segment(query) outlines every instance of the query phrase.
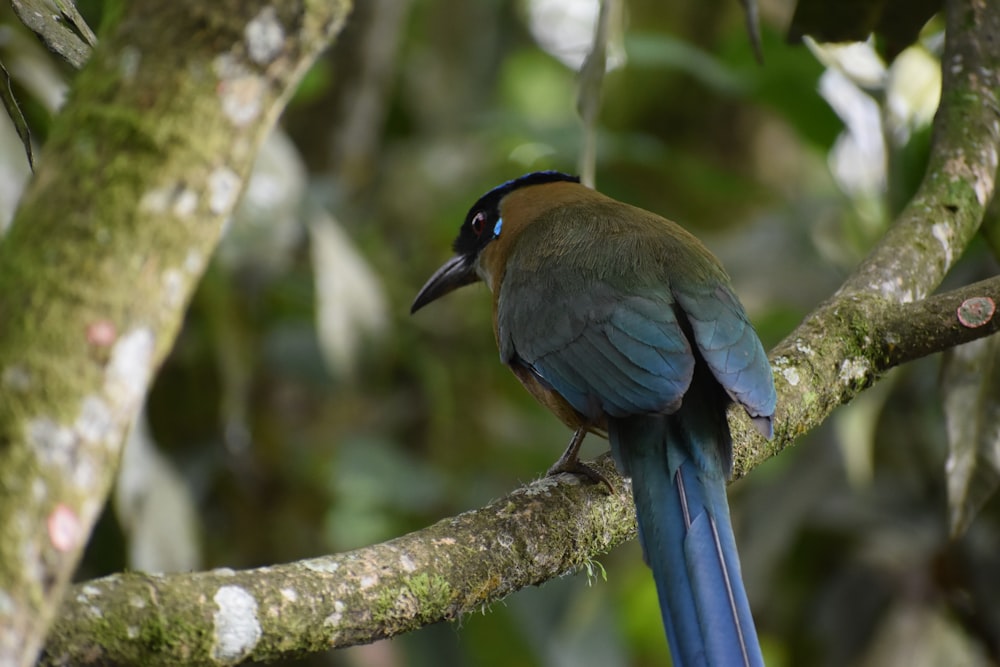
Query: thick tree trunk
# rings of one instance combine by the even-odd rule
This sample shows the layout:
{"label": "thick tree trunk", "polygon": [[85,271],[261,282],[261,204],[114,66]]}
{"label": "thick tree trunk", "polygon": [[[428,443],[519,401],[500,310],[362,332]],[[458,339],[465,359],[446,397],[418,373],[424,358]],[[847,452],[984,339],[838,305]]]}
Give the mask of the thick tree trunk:
{"label": "thick tree trunk", "polygon": [[300,77],[341,26],[350,6],[346,0],[173,1],[145,0],[127,4],[79,74],[64,109],[55,120],[11,229],[0,245],[0,666],[33,664],[113,480],[126,430],[135,418],[152,376],[172,343],[190,295],[214,249],[223,224],[238,199],[262,138],[277,118]]}

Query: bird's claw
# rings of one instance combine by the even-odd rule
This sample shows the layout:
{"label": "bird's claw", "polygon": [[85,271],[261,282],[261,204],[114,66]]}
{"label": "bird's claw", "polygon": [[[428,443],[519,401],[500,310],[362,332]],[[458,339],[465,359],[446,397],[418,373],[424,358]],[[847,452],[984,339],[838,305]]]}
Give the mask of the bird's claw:
{"label": "bird's claw", "polygon": [[563,473],[567,473],[582,476],[596,484],[603,484],[611,495],[615,493],[615,487],[605,475],[593,467],[582,462],[575,457],[569,459],[562,457],[546,471],[546,476],[551,476]]}

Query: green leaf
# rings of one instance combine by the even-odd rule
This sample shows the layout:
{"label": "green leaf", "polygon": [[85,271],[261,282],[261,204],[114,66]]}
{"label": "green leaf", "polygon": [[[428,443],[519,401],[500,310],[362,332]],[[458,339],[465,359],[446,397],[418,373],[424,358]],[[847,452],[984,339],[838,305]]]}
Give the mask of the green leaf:
{"label": "green leaf", "polygon": [[764,59],[761,41],[760,23],[758,6],[756,0],[740,0],[745,16],[745,24],[749,40],[753,50],[757,62],[762,65],[764,64]]}
{"label": "green leaf", "polygon": [[985,502],[995,493],[1000,483],[1000,376],[997,363],[1000,352],[1000,337],[993,336],[956,347],[945,354],[941,380],[949,448],[949,456],[946,466],[951,530],[953,537],[962,534]]}
{"label": "green leaf", "polygon": [[701,49],[687,41],[659,33],[635,31],[628,34],[625,40],[625,44],[631,66],[637,67],[660,68],[684,72],[709,89],[721,95],[738,95],[745,94],[749,86],[742,74],[721,61],[714,55]]}
{"label": "green leaf", "polygon": [[3,79],[0,83],[0,97],[16,131],[24,147],[28,163],[32,170],[34,169],[30,130],[23,113],[13,93],[10,76],[4,65],[0,62],[0,73]]}

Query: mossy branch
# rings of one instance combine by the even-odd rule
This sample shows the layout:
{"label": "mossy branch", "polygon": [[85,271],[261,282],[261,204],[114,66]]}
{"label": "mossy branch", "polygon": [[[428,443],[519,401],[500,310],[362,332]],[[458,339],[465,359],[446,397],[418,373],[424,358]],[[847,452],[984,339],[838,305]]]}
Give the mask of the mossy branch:
{"label": "mossy branch", "polygon": [[79,73],[63,111],[57,116],[11,227],[0,248],[0,666],[33,664],[113,480],[126,430],[137,415],[152,376],[173,341],[185,307],[239,195],[259,145],[307,67],[344,21],[348,3],[286,0],[204,2],[147,0],[130,3]]}
{"label": "mossy branch", "polygon": [[36,34],[51,51],[59,55],[75,68],[81,68],[89,57],[95,41],[93,33],[79,14],[73,2],[60,3],[58,15],[52,3],[41,0],[11,0],[11,7],[23,23]]}
{"label": "mossy branch", "polygon": [[[445,519],[425,529],[380,544],[337,555],[241,572],[220,571],[164,576],[121,574],[81,584],[69,596],[46,650],[43,664],[81,664],[84,657],[97,664],[167,665],[176,664],[222,665],[249,659],[264,661],[335,647],[365,643],[480,610],[511,593],[582,567],[588,558],[634,536],[634,516],[629,487],[616,477],[618,491],[612,496],[602,487],[563,476],[538,481],[480,509]],[[614,476],[614,467],[608,459],[597,464],[604,474]]]}
{"label": "mossy branch", "polygon": [[[901,317],[928,311],[942,304],[933,300],[921,307],[919,302],[934,290],[961,255],[981,225],[994,193],[1000,147],[1000,48],[995,37],[1000,33],[1000,5],[972,0],[950,0],[946,4],[946,40],[942,63],[942,96],[935,118],[928,168],[918,190],[879,243],[830,300],[823,303],[771,352],[779,395],[775,441],[764,445],[757,443],[737,450],[737,470],[744,473],[784,448],[798,436],[818,426],[832,410],[878,380],[890,365],[959,344],[990,331],[954,329],[954,338],[920,339],[921,327],[905,330],[897,325]],[[938,314],[957,322],[957,312]]]}

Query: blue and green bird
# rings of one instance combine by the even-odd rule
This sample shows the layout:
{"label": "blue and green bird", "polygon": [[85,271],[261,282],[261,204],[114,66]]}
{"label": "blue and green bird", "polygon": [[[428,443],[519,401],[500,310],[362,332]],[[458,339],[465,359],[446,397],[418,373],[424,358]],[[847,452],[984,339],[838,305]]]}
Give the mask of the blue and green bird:
{"label": "blue and green bird", "polygon": [[470,208],[454,245],[455,255],[430,278],[413,302],[412,312],[463,285],[483,280],[492,292],[495,334],[502,360],[539,402],[575,431],[569,447],[549,473],[567,471],[601,477],[576,458],[585,433],[607,434],[619,472],[631,479],[643,554],[653,573],[673,662],[680,667],[764,664],[744,587],[724,489],[732,469],[732,441],[725,412],[732,401],[742,406],[762,435],[772,437],[776,398],[771,369],[761,343],[718,260],[693,235],[668,219],[610,198],[580,184],[577,178],[552,170],[528,174],[490,190]]}

